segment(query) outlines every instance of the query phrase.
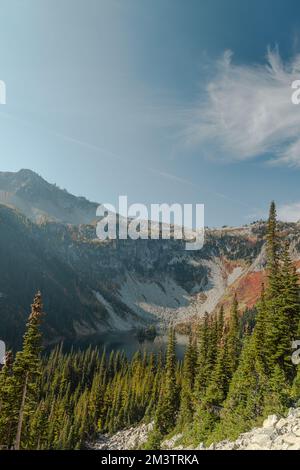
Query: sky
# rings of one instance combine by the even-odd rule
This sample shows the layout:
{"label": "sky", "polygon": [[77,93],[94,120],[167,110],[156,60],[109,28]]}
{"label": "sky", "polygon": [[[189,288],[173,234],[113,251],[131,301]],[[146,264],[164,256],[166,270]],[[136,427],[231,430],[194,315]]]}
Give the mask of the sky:
{"label": "sky", "polygon": [[280,218],[284,220],[300,220],[300,107],[291,102],[291,83],[300,77],[300,1],[293,0],[0,0],[1,23],[0,34],[0,79],[6,84],[6,105],[0,104],[0,171],[17,171],[22,168],[30,168],[48,180],[73,193],[101,203],[110,203],[118,207],[118,195],[127,195],[129,203],[205,203],[205,224],[210,226],[241,225],[266,216],[270,200],[276,201]]}

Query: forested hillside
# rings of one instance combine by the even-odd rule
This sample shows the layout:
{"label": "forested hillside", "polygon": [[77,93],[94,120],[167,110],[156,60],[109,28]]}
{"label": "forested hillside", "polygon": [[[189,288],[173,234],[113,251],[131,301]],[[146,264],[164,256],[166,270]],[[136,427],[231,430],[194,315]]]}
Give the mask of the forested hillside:
{"label": "forested hillside", "polygon": [[[48,314],[44,326],[44,341],[57,342],[64,338],[71,339],[106,331],[125,331],[155,323],[165,326],[203,315],[205,311],[212,311],[233,281],[247,270],[259,252],[263,243],[264,227],[257,231],[253,228],[240,232],[208,231],[204,248],[198,252],[186,252],[182,240],[121,240],[102,242],[96,238],[96,224],[71,224],[66,222],[70,207],[82,210],[83,199],[71,195],[48,183],[33,172],[25,170],[18,173],[0,173],[0,330],[7,343],[13,346],[20,345],[17,339],[21,337],[26,321],[26,312],[31,299],[38,289],[43,290],[44,302]],[[35,205],[42,206],[50,198],[54,205],[44,205],[44,218],[30,217],[31,212],[35,213]],[[54,214],[58,206],[64,208],[64,218],[56,221]],[[96,210],[96,205],[85,201],[88,210]],[[19,195],[17,201],[12,197],[11,193]]]}
{"label": "forested hillside", "polygon": [[163,439],[181,431],[183,445],[215,442],[227,438],[234,439],[242,432],[262,423],[263,419],[270,413],[284,415],[289,407],[297,403],[300,398],[300,369],[292,363],[292,341],[299,337],[300,309],[298,277],[289,255],[288,243],[283,242],[278,230],[275,207],[272,202],[268,224],[267,243],[267,272],[266,285],[261,285],[261,298],[257,305],[257,314],[253,325],[242,321],[237,298],[233,301],[229,317],[225,316],[222,307],[215,317],[206,315],[196,334],[191,335],[183,363],[177,361],[175,353],[175,331],[170,329],[168,347],[165,355],[142,354],[138,352],[130,361],[120,352],[111,353],[110,358],[96,350],[66,354],[58,347],[48,356],[41,357],[41,340],[40,325],[44,318],[40,293],[36,295],[28,321],[22,349],[14,358],[8,352],[6,364],[0,374],[0,443],[3,448],[65,449],[82,448],[100,433],[112,433],[136,423],[154,421],[154,427],[144,448],[158,449]]}
{"label": "forested hillside", "polygon": [[[44,343],[58,343],[63,339],[73,340],[108,331],[129,331],[152,324],[163,330],[173,324],[187,332],[187,325],[200,323],[206,312],[213,316],[222,305],[227,316],[235,294],[241,311],[252,315],[261,290],[261,284],[265,279],[265,270],[267,259],[265,246],[267,227],[266,222],[260,221],[241,227],[225,227],[218,229],[206,229],[204,247],[198,251],[186,251],[182,240],[116,240],[100,241],[96,236],[96,221],[87,223],[83,216],[77,224],[66,216],[86,210],[89,214],[96,210],[96,204],[70,194],[47,182],[32,171],[24,170],[17,173],[0,173],[0,333],[10,347],[20,346],[20,339],[25,326],[28,306],[36,291],[41,289],[47,315],[43,327]],[[300,225],[296,223],[285,223],[279,222],[280,239],[289,239],[291,259],[297,269],[300,265]],[[43,217],[35,217],[37,205],[43,212]],[[54,217],[60,210],[61,218]],[[17,200],[11,195],[18,195]]]}

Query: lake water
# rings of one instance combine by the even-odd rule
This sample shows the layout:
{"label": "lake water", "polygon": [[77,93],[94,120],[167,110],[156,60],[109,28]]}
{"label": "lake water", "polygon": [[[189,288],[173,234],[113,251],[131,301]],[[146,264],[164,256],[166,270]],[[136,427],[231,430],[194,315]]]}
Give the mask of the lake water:
{"label": "lake water", "polygon": [[[136,332],[133,331],[129,332],[111,332],[98,334],[79,339],[74,342],[64,342],[64,350],[69,351],[72,346],[74,350],[79,349],[83,350],[90,346],[98,347],[101,350],[105,349],[108,354],[112,351],[124,351],[129,359],[133,356],[136,351],[144,351],[157,353],[161,350],[165,352],[167,344],[168,336],[164,334],[160,334],[153,340],[147,340],[140,342],[137,337]],[[188,337],[184,335],[178,334],[176,336],[176,352],[178,359],[183,359],[186,346],[188,342]]]}

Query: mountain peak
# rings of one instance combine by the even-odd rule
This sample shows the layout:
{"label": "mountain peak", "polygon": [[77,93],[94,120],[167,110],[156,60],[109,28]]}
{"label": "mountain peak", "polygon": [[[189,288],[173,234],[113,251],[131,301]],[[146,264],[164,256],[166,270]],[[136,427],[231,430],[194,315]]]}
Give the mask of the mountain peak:
{"label": "mountain peak", "polygon": [[57,185],[49,183],[38,174],[32,170],[28,169],[22,169],[17,172],[0,172],[0,203],[15,207],[34,222],[39,223],[45,220],[73,224],[86,224],[92,222],[96,216],[96,210],[99,204],[91,202],[84,198],[75,196],[60,188]]}
{"label": "mountain peak", "polygon": [[[20,169],[19,171],[14,174],[22,177],[28,177],[36,179],[43,179],[39,174],[30,169]],[[13,174],[15,173],[11,173]]]}

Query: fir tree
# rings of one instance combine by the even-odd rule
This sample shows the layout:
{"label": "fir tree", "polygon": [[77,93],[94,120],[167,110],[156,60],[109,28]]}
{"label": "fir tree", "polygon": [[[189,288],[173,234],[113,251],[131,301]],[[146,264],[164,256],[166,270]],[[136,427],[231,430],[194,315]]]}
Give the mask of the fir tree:
{"label": "fir tree", "polygon": [[280,245],[277,227],[276,212],[275,202],[273,200],[270,206],[269,213],[267,235],[267,264],[269,280],[269,290],[271,295],[274,294],[276,295],[278,291],[278,282],[279,250],[279,245]]}
{"label": "fir tree", "polygon": [[188,346],[185,353],[182,371],[182,379],[180,399],[180,409],[178,421],[180,426],[186,425],[186,423],[190,424],[194,413],[193,392],[195,373],[196,354],[194,342],[192,335],[190,334]]}
{"label": "fir tree", "polygon": [[176,343],[175,338],[175,332],[173,328],[171,328],[169,334],[167,351],[166,356],[165,376],[163,382],[156,414],[155,425],[161,435],[164,435],[171,431],[176,422],[179,405],[179,396],[176,378],[176,356],[175,347]]}
{"label": "fir tree", "polygon": [[239,318],[237,298],[235,294],[230,314],[227,337],[226,341],[227,347],[227,359],[226,357],[228,371],[231,377],[237,368],[241,349],[240,333]]}
{"label": "fir tree", "polygon": [[267,378],[264,369],[256,355],[253,336],[246,338],[242,352],[239,364],[230,383],[229,390],[220,415],[221,420],[211,437],[211,441],[226,438],[235,439],[239,434],[252,427],[257,423],[257,419],[263,414],[265,401],[265,392],[267,388]]}
{"label": "fir tree", "polygon": [[30,416],[36,408],[38,397],[38,383],[41,373],[41,362],[40,357],[42,336],[40,329],[40,325],[43,317],[41,292],[38,292],[34,299],[30,316],[28,321],[23,343],[23,348],[21,352],[17,353],[15,361],[13,365],[13,389],[14,403],[12,421],[16,432],[14,446],[16,450],[20,449],[22,441],[22,435],[24,423]]}
{"label": "fir tree", "polygon": [[199,332],[198,336],[199,340],[198,345],[198,351],[196,367],[195,384],[194,389],[195,401],[199,402],[203,396],[208,385],[214,365],[216,357],[217,343],[218,339],[217,337],[216,330],[212,328],[212,322],[209,321],[208,315],[206,312],[204,318],[199,327]]}

